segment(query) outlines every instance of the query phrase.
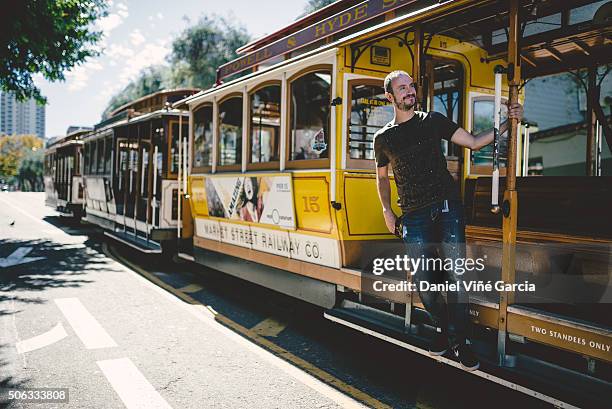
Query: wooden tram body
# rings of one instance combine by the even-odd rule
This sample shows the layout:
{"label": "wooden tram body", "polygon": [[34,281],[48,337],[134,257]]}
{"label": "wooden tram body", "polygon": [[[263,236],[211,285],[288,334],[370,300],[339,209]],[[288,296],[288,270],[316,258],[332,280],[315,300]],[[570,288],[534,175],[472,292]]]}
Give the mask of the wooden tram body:
{"label": "wooden tram body", "polygon": [[[427,321],[416,293],[388,291],[373,296],[364,291],[364,283],[379,279],[393,284],[397,279],[371,275],[371,259],[402,249],[403,244],[387,232],[377,196],[372,144],[373,132],[392,118],[392,108],[385,102],[382,80],[389,71],[403,69],[415,77],[421,109],[441,111],[470,131],[493,125],[477,114],[490,108],[494,92],[494,65],[505,66],[503,99],[525,102],[525,81],[571,70],[587,70],[590,76],[612,56],[608,5],[586,1],[559,2],[421,1],[372,0],[359,3],[347,1],[321,10],[289,27],[240,49],[244,56],[219,68],[219,81],[250,68],[250,74],[225,82],[176,103],[174,107],[190,110],[189,148],[183,152],[187,169],[179,178],[182,255],[197,262],[321,306],[327,318],[424,354]],[[573,279],[560,282],[562,296],[536,300],[517,296],[506,290],[470,298],[470,314],[475,325],[474,344],[484,363],[478,375],[564,407],[574,404],[596,405],[612,392],[610,373],[612,361],[612,323],[609,316],[612,230],[609,207],[612,202],[612,178],[602,175],[602,147],[610,146],[609,117],[602,113],[598,89],[590,78],[587,90],[585,176],[530,177],[529,124],[511,123],[503,160],[499,215],[490,213],[491,167],[489,155],[445,145],[448,168],[460,182],[466,211],[468,254],[474,257],[486,254],[494,278],[507,284],[529,280],[542,285],[551,282],[551,260],[564,260],[563,274]],[[557,29],[537,27],[538,22],[559,17]],[[581,297],[566,296],[580,289]],[[586,20],[575,17],[591,13]]]}
{"label": "wooden tram body", "polygon": [[70,132],[66,136],[52,140],[47,145],[45,149],[44,177],[45,195],[45,204],[53,208],[63,215],[79,220],[84,212],[84,191],[81,168],[82,156],[83,136],[91,130],[88,128],[79,128]]}
{"label": "wooden tram body", "polygon": [[186,114],[170,108],[171,103],[194,93],[193,89],[180,89],[169,91],[161,91],[129,103],[112,112],[110,118],[98,124],[84,139],[83,177],[86,188],[87,221],[105,228],[106,234],[146,252],[161,252],[163,243],[173,242],[176,236],[177,217],[177,179],[180,135],[187,131]]}

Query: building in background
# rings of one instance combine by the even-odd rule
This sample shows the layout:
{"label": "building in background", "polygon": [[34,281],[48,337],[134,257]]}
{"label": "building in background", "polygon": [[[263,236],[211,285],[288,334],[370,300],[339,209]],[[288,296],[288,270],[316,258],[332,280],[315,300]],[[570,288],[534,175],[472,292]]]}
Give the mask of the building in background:
{"label": "building in background", "polygon": [[13,135],[20,135],[24,134],[35,135],[45,138],[45,105],[38,105],[34,99],[30,99],[22,102],[18,101],[13,93],[7,92],[0,92],[0,134]]}

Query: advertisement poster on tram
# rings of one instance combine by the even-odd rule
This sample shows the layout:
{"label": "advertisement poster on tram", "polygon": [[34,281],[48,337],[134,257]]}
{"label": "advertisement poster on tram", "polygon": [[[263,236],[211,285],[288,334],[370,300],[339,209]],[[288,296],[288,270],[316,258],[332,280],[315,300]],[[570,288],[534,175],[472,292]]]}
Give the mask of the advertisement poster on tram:
{"label": "advertisement poster on tram", "polygon": [[290,175],[276,175],[272,176],[215,176],[206,178],[205,186],[209,216],[273,225],[286,228],[295,229],[295,222],[291,179]]}

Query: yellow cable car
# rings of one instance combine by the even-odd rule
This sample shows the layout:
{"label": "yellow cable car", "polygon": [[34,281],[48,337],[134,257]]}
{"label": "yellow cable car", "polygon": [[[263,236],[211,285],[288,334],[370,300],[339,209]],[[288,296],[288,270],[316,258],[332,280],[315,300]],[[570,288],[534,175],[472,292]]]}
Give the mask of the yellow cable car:
{"label": "yellow cable car", "polygon": [[[410,276],[379,276],[372,271],[373,260],[403,251],[403,244],[387,231],[376,189],[373,134],[394,116],[384,94],[383,78],[394,69],[410,72],[418,86],[418,100],[422,111],[436,110],[474,133],[493,126],[495,97],[525,104],[525,122],[510,121],[508,136],[500,138],[499,153],[489,148],[476,152],[448,144],[443,145],[448,167],[460,184],[466,213],[469,257],[486,259],[487,271],[476,273],[475,281],[497,283],[492,289],[470,293],[470,314],[474,323],[474,345],[484,365],[475,374],[563,407],[601,404],[612,390],[609,376],[612,362],[612,322],[609,317],[612,229],[612,178],[610,116],[604,112],[605,98],[610,98],[610,3],[582,1],[561,2],[425,1],[371,0],[359,3],[345,2],[346,9],[327,8],[276,33],[240,48],[241,57],[218,68],[218,85],[176,103],[174,107],[190,110],[189,149],[183,153],[188,176],[180,180],[183,257],[326,308],[326,318],[423,354],[428,323],[416,292],[394,289]],[[445,357],[436,358],[453,365],[457,363]],[[376,291],[376,281],[388,285]],[[526,282],[538,287],[533,294]]]}

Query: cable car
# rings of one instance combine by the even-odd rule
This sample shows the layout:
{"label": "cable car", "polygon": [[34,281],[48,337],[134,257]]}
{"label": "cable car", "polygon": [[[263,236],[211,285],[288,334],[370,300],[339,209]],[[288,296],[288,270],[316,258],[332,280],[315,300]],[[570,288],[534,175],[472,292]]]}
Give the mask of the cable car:
{"label": "cable car", "polygon": [[45,204],[59,212],[61,216],[70,217],[79,221],[84,213],[84,190],[81,170],[83,137],[92,128],[80,127],[70,127],[66,136],[49,140],[45,150],[44,169]]}
{"label": "cable car", "polygon": [[188,118],[186,114],[170,107],[172,103],[195,93],[195,89],[178,89],[158,92],[121,106],[111,113],[109,118],[99,123],[84,139],[83,177],[86,189],[86,220],[105,229],[106,235],[146,253],[160,253],[166,245],[172,246],[176,237],[177,219],[177,175],[180,170],[179,155],[181,148],[180,137],[187,134]]}
{"label": "cable car", "polygon": [[[444,143],[447,166],[460,185],[466,213],[468,256],[487,258],[487,269],[473,278],[500,284],[491,291],[470,292],[470,313],[473,323],[472,343],[483,365],[473,374],[562,407],[605,405],[611,393],[612,325],[609,315],[612,230],[612,172],[610,116],[604,108],[611,96],[610,2],[576,1],[476,1],[444,2],[372,0],[360,3],[340,2],[297,21],[291,26],[240,48],[241,57],[218,68],[217,86],[184,99],[173,106],[190,111],[189,149],[183,152],[188,168],[179,184],[181,225],[188,226],[179,236],[182,243],[180,256],[326,308],[326,318],[425,355],[430,322],[415,291],[376,291],[374,283],[398,284],[403,278],[372,274],[373,259],[403,252],[403,244],[387,231],[376,192],[373,134],[393,117],[393,110],[384,97],[383,79],[391,70],[404,69],[416,79],[420,109],[439,111],[473,133],[492,127],[504,117],[503,101],[522,102],[525,107],[525,122],[510,121],[508,135],[499,137],[497,146],[475,152]],[[536,293],[515,292],[524,281],[536,285]],[[449,357],[435,357],[442,362],[459,366]]]}

